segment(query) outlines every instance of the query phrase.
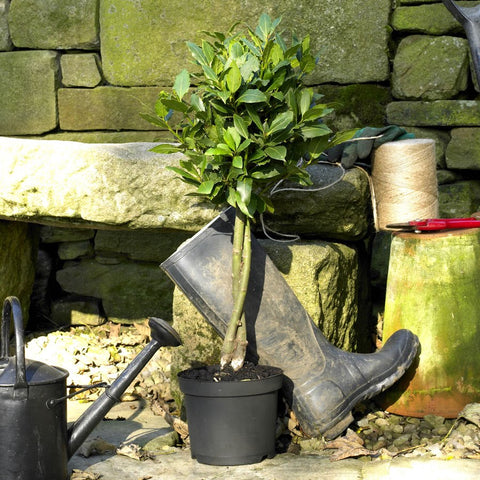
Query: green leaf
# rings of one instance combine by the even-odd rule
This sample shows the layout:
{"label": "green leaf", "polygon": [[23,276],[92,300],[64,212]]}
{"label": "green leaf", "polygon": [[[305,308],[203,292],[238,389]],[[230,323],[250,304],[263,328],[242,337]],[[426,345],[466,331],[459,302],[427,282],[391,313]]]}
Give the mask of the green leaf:
{"label": "green leaf", "polygon": [[312,93],[313,93],[311,89],[302,89],[299,101],[300,113],[302,116],[307,112],[310,107],[312,99]]}
{"label": "green leaf", "polygon": [[243,119],[243,118],[236,114],[233,116],[234,126],[237,131],[242,137],[247,138],[248,138],[248,128],[246,123]]}
{"label": "green leaf", "polygon": [[306,111],[303,115],[302,119],[305,121],[309,121],[316,120],[325,116],[333,111],[333,109],[332,108],[328,108],[325,104],[318,104]]}
{"label": "green leaf", "polygon": [[199,46],[192,42],[187,42],[187,46],[195,59],[201,65],[207,65],[210,63],[209,62],[203,51]]}
{"label": "green leaf", "polygon": [[313,138],[330,134],[331,132],[330,128],[323,124],[321,124],[317,126],[309,126],[305,127],[300,130],[301,134],[304,139]]}
{"label": "green leaf", "polygon": [[165,99],[164,98],[163,103],[167,108],[180,112],[185,113],[187,112],[189,107],[187,104],[177,100],[173,99]]}
{"label": "green leaf", "polygon": [[241,180],[238,180],[236,189],[240,196],[242,202],[246,205],[250,202],[252,187],[253,182],[252,179],[247,177]]}
{"label": "green leaf", "polygon": [[208,65],[202,65],[202,67],[205,77],[210,80],[216,82],[218,82],[218,77],[214,70]]}
{"label": "green leaf", "polygon": [[242,169],[243,167],[243,160],[241,156],[234,156],[233,159],[232,164],[234,168]]}
{"label": "green leaf", "polygon": [[180,101],[188,91],[190,86],[190,77],[189,72],[184,68],[177,76],[174,83],[173,88],[174,92],[176,92]]}
{"label": "green leaf", "polygon": [[293,112],[287,111],[288,112],[283,112],[276,116],[272,122],[268,131],[266,135],[271,135],[274,133],[287,128],[289,124],[293,121]]}
{"label": "green leaf", "polygon": [[221,155],[232,155],[232,151],[227,144],[219,143],[216,147],[210,148],[204,153],[207,155],[214,155],[212,156]]}
{"label": "green leaf", "polygon": [[202,99],[196,94],[192,94],[190,100],[190,102],[195,111],[200,112],[204,112],[205,110],[205,106]]}
{"label": "green leaf", "polygon": [[177,153],[181,151],[181,148],[177,146],[170,144],[159,144],[151,149],[151,151],[157,153],[162,154],[166,154]]}
{"label": "green leaf", "polygon": [[212,191],[214,187],[215,183],[213,180],[208,180],[206,181],[201,183],[197,189],[197,193],[203,195],[209,195]]}
{"label": "green leaf", "polygon": [[263,39],[265,42],[268,38],[268,37],[272,31],[272,23],[271,19],[269,15],[265,13],[264,13],[260,16],[258,26],[256,30],[257,35]]}
{"label": "green leaf", "polygon": [[147,121],[153,125],[158,126],[164,128],[168,128],[168,125],[166,121],[162,118],[160,118],[151,114],[147,114],[141,113],[140,115],[143,119]]}
{"label": "green leaf", "polygon": [[263,126],[255,107],[253,105],[247,104],[246,107],[247,113],[248,111],[249,116],[261,132],[263,132]]}
{"label": "green leaf", "polygon": [[267,166],[259,170],[256,170],[251,173],[252,178],[259,180],[268,180],[272,178],[274,178],[284,173],[285,170],[271,165],[272,166]]}
{"label": "green leaf", "polygon": [[233,61],[229,70],[226,76],[227,87],[232,94],[236,93],[240,87],[242,83],[242,76],[240,70],[235,61]]}
{"label": "green leaf", "polygon": [[278,160],[285,160],[287,152],[287,151],[286,147],[282,146],[278,146],[274,147],[269,147],[265,149],[265,152],[267,156],[273,159]]}
{"label": "green leaf", "polygon": [[257,89],[248,89],[237,99],[237,103],[245,103],[249,104],[256,103],[267,102],[268,98],[267,97],[264,93]]}
{"label": "green leaf", "polygon": [[166,169],[174,172],[181,177],[183,181],[193,184],[198,185],[200,184],[199,178],[193,175],[189,172],[183,169],[177,167],[171,166],[167,166]]}
{"label": "green leaf", "polygon": [[237,149],[241,142],[241,137],[234,127],[228,127],[224,134],[224,139],[226,143],[230,148],[233,151]]}

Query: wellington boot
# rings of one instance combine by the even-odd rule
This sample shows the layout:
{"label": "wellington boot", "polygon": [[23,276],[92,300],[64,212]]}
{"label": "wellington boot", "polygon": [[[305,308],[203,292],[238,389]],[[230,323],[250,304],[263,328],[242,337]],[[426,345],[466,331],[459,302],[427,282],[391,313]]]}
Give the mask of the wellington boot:
{"label": "wellington boot", "polygon": [[[351,411],[356,404],[381,392],[398,380],[410,365],[415,356],[418,345],[418,338],[407,330],[401,330],[392,335],[379,352],[368,354],[356,354],[343,351],[330,344],[315,325],[285,280],[256,239],[252,236],[252,264],[249,287],[245,304],[248,344],[247,359],[281,368],[285,374],[284,393],[304,432],[310,436],[324,435],[328,439],[334,438],[342,433],[353,420]],[[231,264],[233,228],[233,209],[228,209],[210,223],[183,245],[161,265],[163,269],[218,332],[223,337],[232,307],[231,280]]]}

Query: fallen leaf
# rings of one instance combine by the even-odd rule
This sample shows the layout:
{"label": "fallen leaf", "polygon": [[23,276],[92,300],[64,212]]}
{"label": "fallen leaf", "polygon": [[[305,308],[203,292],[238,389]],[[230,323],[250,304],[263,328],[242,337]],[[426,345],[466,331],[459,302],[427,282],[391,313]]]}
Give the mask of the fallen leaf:
{"label": "fallen leaf", "polygon": [[348,458],[375,454],[378,452],[374,452],[365,448],[363,439],[351,429],[348,429],[345,435],[334,440],[326,443],[325,448],[330,449],[334,449],[338,450],[329,458],[333,461],[336,461]]}
{"label": "fallen leaf", "polygon": [[70,480],[99,480],[102,476],[102,475],[94,473],[83,471],[76,469],[74,469],[70,478]]}
{"label": "fallen leaf", "polygon": [[474,424],[480,428],[480,403],[472,403],[466,405],[463,409],[458,415],[457,418],[462,418]]}
{"label": "fallen leaf", "polygon": [[170,414],[159,399],[152,401],[151,408],[154,414],[162,416],[165,420],[180,436],[183,442],[187,445],[189,444],[189,437],[188,424],[182,420],[178,417]]}
{"label": "fallen leaf", "polygon": [[119,448],[116,451],[117,454],[125,456],[132,458],[136,460],[143,461],[149,459],[153,459],[154,457],[152,454],[146,451],[136,444],[131,443],[129,444],[121,444]]}
{"label": "fallen leaf", "polygon": [[77,453],[82,456],[87,458],[93,455],[102,455],[111,452],[115,452],[116,447],[99,437],[87,441],[82,444]]}

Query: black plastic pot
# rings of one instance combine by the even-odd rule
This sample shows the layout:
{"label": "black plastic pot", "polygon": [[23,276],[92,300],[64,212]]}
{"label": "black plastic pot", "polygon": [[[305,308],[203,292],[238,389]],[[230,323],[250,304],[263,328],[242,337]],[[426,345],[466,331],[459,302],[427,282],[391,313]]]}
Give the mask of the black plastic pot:
{"label": "black plastic pot", "polygon": [[275,436],[278,396],[283,380],[283,375],[279,369],[279,373],[266,378],[244,381],[203,381],[185,377],[186,371],[180,372],[178,376],[180,389],[184,393],[192,457],[201,463],[213,465],[240,465],[257,463],[266,458],[272,458],[275,454]]}

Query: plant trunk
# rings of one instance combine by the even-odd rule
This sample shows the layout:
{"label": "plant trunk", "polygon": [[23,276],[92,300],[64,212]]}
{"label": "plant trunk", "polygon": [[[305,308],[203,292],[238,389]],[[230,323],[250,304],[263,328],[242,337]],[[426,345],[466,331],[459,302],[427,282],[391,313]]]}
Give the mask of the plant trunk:
{"label": "plant trunk", "polygon": [[246,337],[246,324],[244,320],[244,304],[249,281],[251,262],[251,236],[250,219],[237,208],[236,213],[233,243],[232,260],[232,282],[233,308],[230,320],[227,329],[221,353],[221,364],[222,368],[230,364],[235,371],[239,370],[243,365],[246,353],[247,342]]}

